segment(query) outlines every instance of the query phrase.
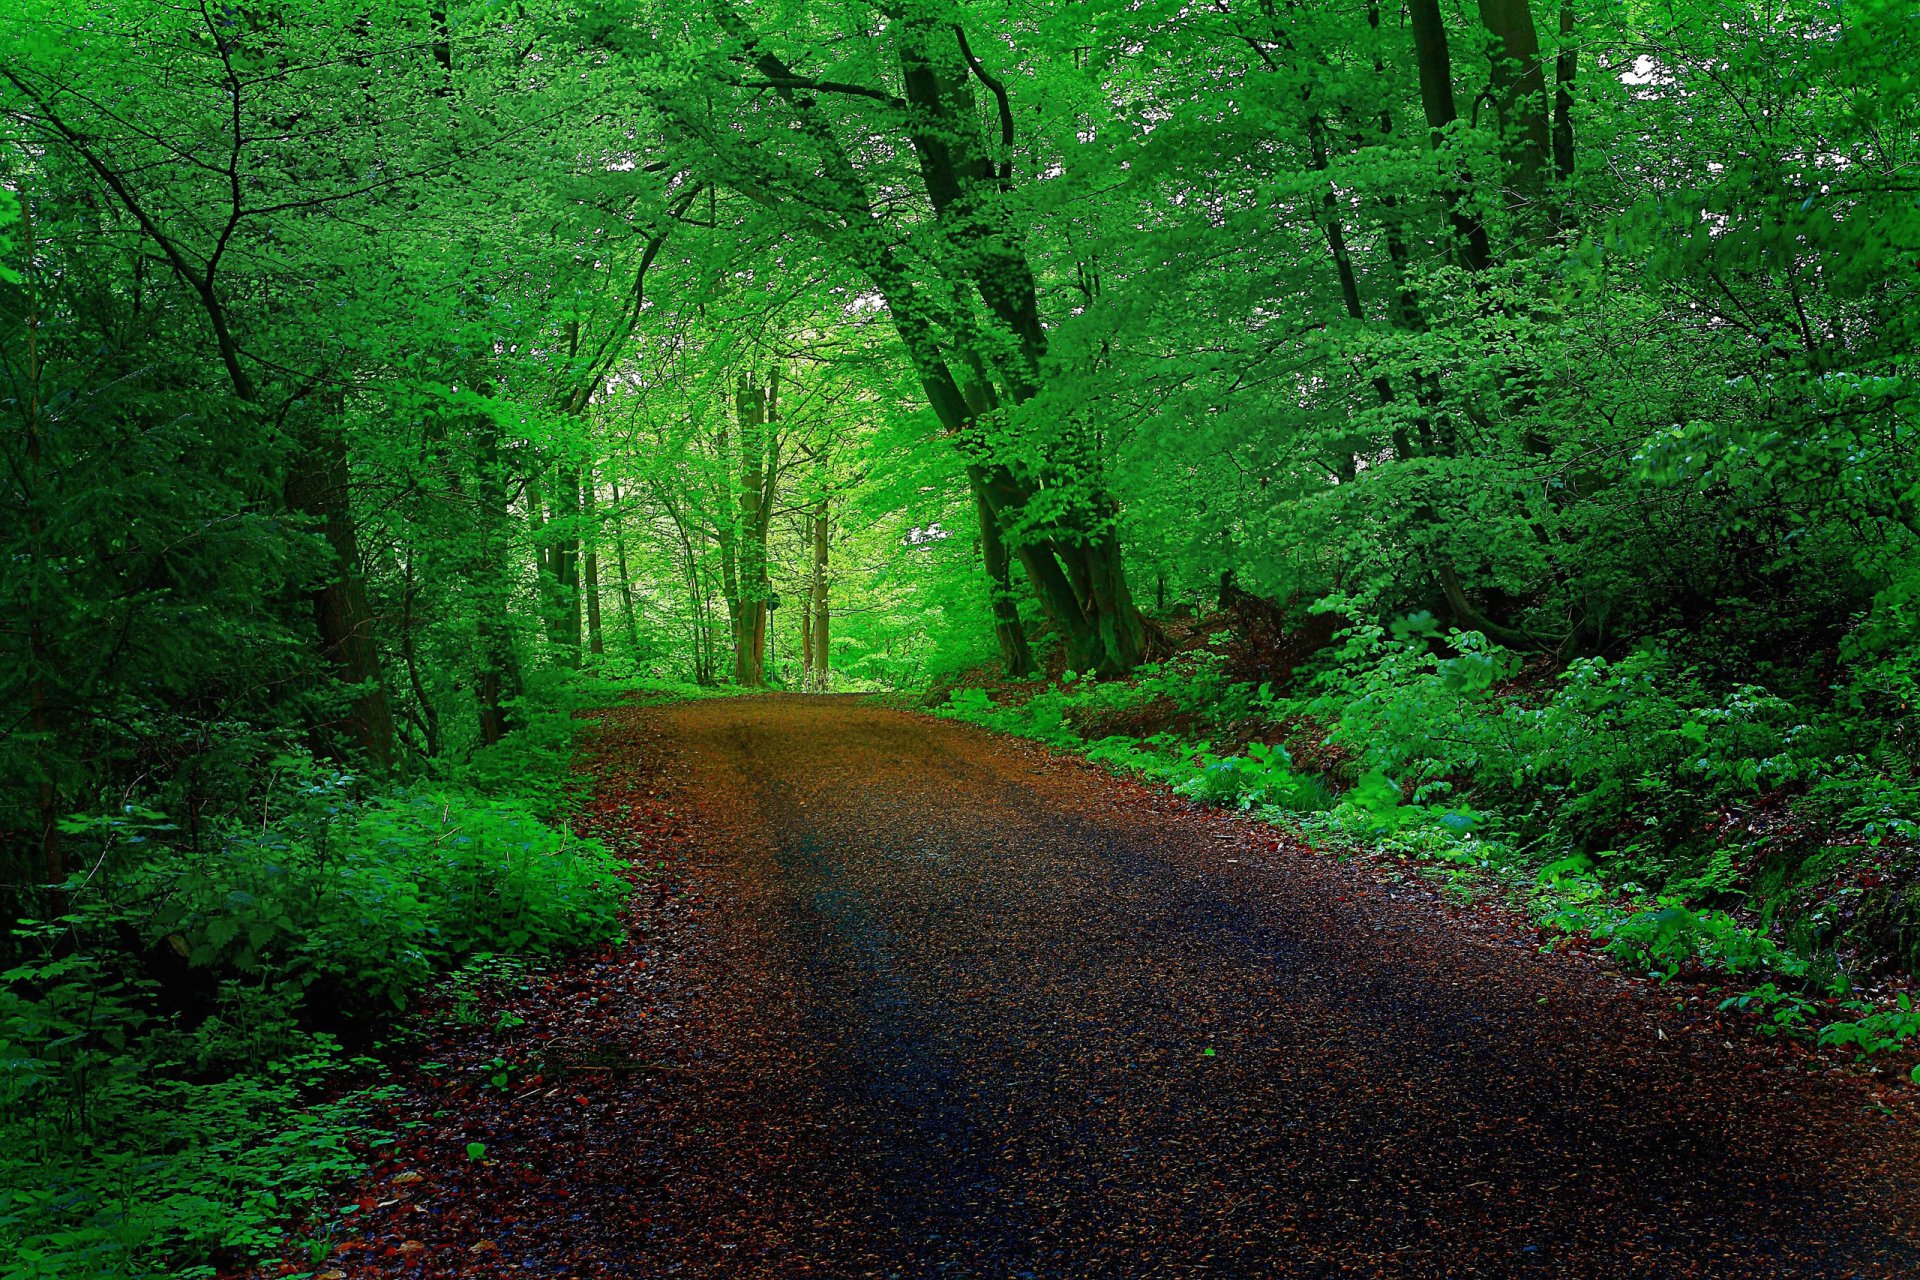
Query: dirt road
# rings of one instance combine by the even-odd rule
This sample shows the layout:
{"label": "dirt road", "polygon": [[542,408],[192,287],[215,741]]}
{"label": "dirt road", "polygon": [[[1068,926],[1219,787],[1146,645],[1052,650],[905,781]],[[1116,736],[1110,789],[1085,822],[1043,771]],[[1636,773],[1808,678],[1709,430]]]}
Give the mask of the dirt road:
{"label": "dirt road", "polygon": [[1911,1115],[1878,1107],[1867,1083],[1799,1052],[1757,1043],[1720,1023],[1712,998],[1629,982],[1591,959],[1542,954],[1487,912],[1448,906],[1425,884],[1276,845],[1274,834],[985,733],[842,699],[767,696],[608,714],[599,741],[602,829],[652,829],[635,847],[663,865],[633,945],[568,966],[519,1000],[527,1091],[414,1088],[420,1142],[445,1153],[485,1140],[494,1163],[430,1168],[380,1211],[374,1246],[347,1258],[345,1273],[749,1278],[864,1277],[1090,1280],[1095,1277],[1527,1276],[1920,1276],[1920,1146]]}

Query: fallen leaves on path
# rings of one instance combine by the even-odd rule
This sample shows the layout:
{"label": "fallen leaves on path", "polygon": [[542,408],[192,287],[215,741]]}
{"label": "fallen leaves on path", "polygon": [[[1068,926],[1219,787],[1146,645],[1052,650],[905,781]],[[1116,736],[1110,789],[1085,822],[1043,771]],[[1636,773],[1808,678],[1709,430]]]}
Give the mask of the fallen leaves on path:
{"label": "fallen leaves on path", "polygon": [[1652,991],[1583,956],[1543,955],[1525,922],[1448,902],[1388,869],[1302,856],[1273,832],[1002,738],[842,700],[774,697],[605,713],[586,764],[599,781],[585,824],[631,861],[636,887],[627,941],[482,991],[466,1022],[429,1007],[398,1112],[403,1137],[359,1187],[353,1238],[324,1260],[340,1280],[386,1277],[990,1278],[1373,1276],[1910,1276],[1920,1146],[1860,1081],[1792,1047],[1743,1044],[1711,1003]]}

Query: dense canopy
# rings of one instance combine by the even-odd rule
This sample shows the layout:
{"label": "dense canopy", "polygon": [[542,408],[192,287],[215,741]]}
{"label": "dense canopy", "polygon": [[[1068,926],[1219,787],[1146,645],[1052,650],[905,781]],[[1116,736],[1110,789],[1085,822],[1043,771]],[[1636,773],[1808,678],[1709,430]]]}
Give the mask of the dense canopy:
{"label": "dense canopy", "polygon": [[10,699],[35,725],[7,738],[10,767],[52,788],[12,820],[28,828],[165,753],[248,750],[229,732],[196,748],[193,726],[307,727],[384,765],[459,753],[497,736],[530,672],[586,662],[701,681],[907,683],[993,652],[1023,675],[1046,647],[1068,668],[1121,675],[1154,650],[1153,611],[1237,588],[1299,612],[1330,600],[1351,618],[1428,613],[1520,649],[1597,654],[1676,627],[1732,631],[1763,662],[1836,635],[1913,563],[1915,31],[1902,4],[1437,5],[474,4],[124,5],[15,0],[5,22],[9,499]]}

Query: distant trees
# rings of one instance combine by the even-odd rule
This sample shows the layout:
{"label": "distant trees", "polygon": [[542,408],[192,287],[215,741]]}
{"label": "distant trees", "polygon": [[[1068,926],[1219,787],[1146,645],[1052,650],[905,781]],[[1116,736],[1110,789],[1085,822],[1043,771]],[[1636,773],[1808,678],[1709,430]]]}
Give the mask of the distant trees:
{"label": "distant trees", "polygon": [[[706,51],[725,72],[643,81],[671,139],[694,150],[716,178],[863,275],[882,300],[939,427],[961,451],[956,470],[977,476],[975,503],[994,527],[982,547],[1010,548],[1076,668],[1122,675],[1144,654],[1145,634],[1128,586],[1113,500],[1102,481],[1096,428],[1071,413],[1020,415],[1048,383],[1048,338],[1016,193],[1014,114],[1009,91],[969,46],[965,29],[935,4],[909,4],[874,41],[880,56],[858,58],[858,80],[818,74],[790,62],[730,0],[711,8]],[[650,50],[661,33],[643,26],[612,26],[601,33],[617,49]],[[825,8],[808,18],[828,26],[845,14]],[[1005,636],[1007,661],[1024,669],[1017,644]],[[995,106],[984,116],[974,85],[986,89]]]}

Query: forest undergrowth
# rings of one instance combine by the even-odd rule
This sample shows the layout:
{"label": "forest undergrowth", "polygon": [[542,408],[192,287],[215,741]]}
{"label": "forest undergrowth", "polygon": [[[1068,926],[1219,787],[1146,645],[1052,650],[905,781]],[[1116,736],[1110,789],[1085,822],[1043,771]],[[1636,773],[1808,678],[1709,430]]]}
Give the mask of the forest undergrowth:
{"label": "forest undergrowth", "polygon": [[141,805],[69,819],[62,827],[74,871],[39,916],[23,915],[11,933],[0,993],[0,1273],[18,1280],[99,1275],[200,1277],[285,1245],[284,1229],[330,1188],[358,1175],[397,1139],[387,1122],[387,1066],[417,1031],[405,1015],[430,991],[469,991],[481,977],[617,938],[632,872],[599,842],[573,832],[582,783],[571,767],[578,710],[631,698],[708,693],[657,683],[634,687],[558,672],[513,704],[517,727],[464,762],[401,780],[370,781],[287,747],[249,793],[232,795],[188,829]]}
{"label": "forest undergrowth", "polygon": [[1920,949],[1920,896],[1912,887],[1920,852],[1920,790],[1898,773],[1900,725],[1863,716],[1875,694],[1910,678],[1911,654],[1857,646],[1830,698],[1797,702],[1754,684],[1718,685],[1679,635],[1616,657],[1530,662],[1474,632],[1443,630],[1424,615],[1392,627],[1352,626],[1282,682],[1235,678],[1236,635],[1226,616],[1177,625],[1179,651],[1121,683],[1062,676],[1023,682],[966,677],[929,695],[938,714],[1023,736],[1293,831],[1311,848],[1409,866],[1460,904],[1491,900],[1525,914],[1544,946],[1587,945],[1653,981],[1707,983],[1724,1008],[1749,1014],[1757,1034],[1796,1038],[1908,1069],[1920,1020],[1910,988]]}

